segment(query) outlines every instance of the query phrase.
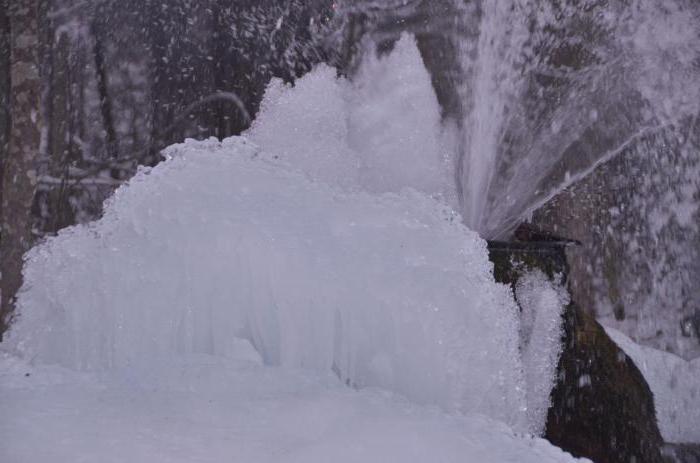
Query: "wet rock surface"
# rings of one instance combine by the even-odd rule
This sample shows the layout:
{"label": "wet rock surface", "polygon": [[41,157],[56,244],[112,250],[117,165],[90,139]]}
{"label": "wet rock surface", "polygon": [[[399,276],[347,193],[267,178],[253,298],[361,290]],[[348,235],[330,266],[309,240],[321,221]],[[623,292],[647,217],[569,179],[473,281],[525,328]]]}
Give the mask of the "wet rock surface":
{"label": "wet rock surface", "polygon": [[[556,384],[551,394],[551,406],[548,413],[545,436],[549,441],[576,456],[587,457],[598,463],[658,462],[671,461],[667,452],[662,453],[663,441],[658,428],[652,392],[642,374],[633,362],[608,336],[600,324],[572,301],[565,310],[564,321],[563,352],[558,365]],[[514,285],[520,276],[531,269],[538,269],[565,285],[568,271],[565,249],[571,242],[550,240],[538,242],[489,242],[489,249],[496,279],[502,283]],[[682,459],[684,452],[679,450]]]}
{"label": "wet rock surface", "polygon": [[558,369],[558,380],[551,394],[552,403],[548,414],[545,438],[577,456],[585,456],[599,463],[614,462],[663,462],[661,451],[663,443],[657,424],[652,392],[641,373],[634,363],[609,337],[598,323],[575,304],[571,304],[565,314],[565,335],[563,352]]}

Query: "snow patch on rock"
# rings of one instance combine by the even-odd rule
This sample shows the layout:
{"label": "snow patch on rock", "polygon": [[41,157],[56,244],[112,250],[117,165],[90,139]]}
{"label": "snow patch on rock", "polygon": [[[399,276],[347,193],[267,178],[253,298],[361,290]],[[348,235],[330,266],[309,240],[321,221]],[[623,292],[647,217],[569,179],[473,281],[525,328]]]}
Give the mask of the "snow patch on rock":
{"label": "snow patch on rock", "polygon": [[700,359],[689,361],[670,353],[637,344],[620,331],[609,327],[605,327],[606,333],[629,355],[645,377],[653,394],[660,431],[665,441],[675,443],[700,443]]}

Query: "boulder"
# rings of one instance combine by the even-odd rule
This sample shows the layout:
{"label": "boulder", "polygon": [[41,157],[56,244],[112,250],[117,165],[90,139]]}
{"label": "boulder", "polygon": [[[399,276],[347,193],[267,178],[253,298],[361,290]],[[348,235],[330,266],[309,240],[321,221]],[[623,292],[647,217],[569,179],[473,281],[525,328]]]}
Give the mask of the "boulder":
{"label": "boulder", "polygon": [[[551,395],[551,405],[548,413],[545,436],[549,441],[576,456],[589,458],[597,463],[654,463],[667,461],[662,455],[663,441],[658,428],[652,392],[643,376],[632,360],[610,339],[602,327],[573,301],[565,308],[564,319],[563,351],[557,369],[557,381]],[[514,286],[520,276],[532,269],[539,269],[550,277],[566,284],[568,269],[565,250],[572,242],[553,239],[545,241],[531,242],[489,242],[489,251],[497,281]]]}

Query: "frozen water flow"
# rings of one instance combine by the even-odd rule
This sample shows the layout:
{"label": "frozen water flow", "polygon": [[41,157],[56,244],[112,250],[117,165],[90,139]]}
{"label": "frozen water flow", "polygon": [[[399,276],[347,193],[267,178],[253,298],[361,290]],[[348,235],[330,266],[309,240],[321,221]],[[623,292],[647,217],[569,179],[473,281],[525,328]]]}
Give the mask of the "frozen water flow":
{"label": "frozen water flow", "polygon": [[516,297],[521,309],[520,342],[525,374],[526,388],[527,415],[530,429],[535,435],[544,435],[547,414],[550,406],[550,394],[555,384],[557,367],[562,348],[563,320],[562,316],[564,308],[569,302],[569,295],[565,288],[553,282],[541,271],[534,270],[521,277],[516,286]]}
{"label": "frozen water flow", "polygon": [[266,156],[241,137],[223,141],[190,142],[169,148],[167,161],[152,170],[144,169],[116,194],[107,207],[104,218],[93,224],[69,229],[31,251],[25,273],[26,285],[19,299],[19,317],[8,340],[25,358],[81,370],[142,369],[185,353],[235,357],[241,348],[236,338],[246,339],[254,346],[266,364],[335,372],[344,382],[357,387],[376,386],[402,394],[416,402],[439,405],[445,410],[482,413],[523,430],[525,409],[522,370],[518,348],[518,311],[508,288],[494,282],[485,242],[455,219],[447,207],[412,189],[396,194],[347,193],[292,171]]}
{"label": "frozen water flow", "polygon": [[327,66],[319,66],[291,87],[278,80],[272,82],[264,98],[260,114],[246,135],[262,148],[265,156],[270,156],[304,172],[312,178],[347,189],[368,191],[373,193],[398,192],[405,188],[412,188],[455,206],[456,196],[453,175],[454,134],[442,128],[440,110],[429,76],[412,36],[404,35],[390,54],[382,59],[368,53],[352,82],[336,77],[336,70]]}

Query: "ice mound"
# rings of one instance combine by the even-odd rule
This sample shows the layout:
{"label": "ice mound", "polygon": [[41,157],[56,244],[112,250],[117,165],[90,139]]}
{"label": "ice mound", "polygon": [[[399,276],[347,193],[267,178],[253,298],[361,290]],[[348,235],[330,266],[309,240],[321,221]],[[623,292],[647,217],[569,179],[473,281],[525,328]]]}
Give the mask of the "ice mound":
{"label": "ice mound", "polygon": [[18,317],[5,346],[40,364],[56,364],[77,370],[145,369],[177,356],[196,354],[230,357],[240,355],[240,338],[250,342],[266,364],[336,373],[348,385],[380,387],[403,395],[416,403],[435,404],[446,410],[481,413],[520,429],[525,426],[524,388],[518,343],[518,312],[509,289],[494,282],[485,242],[465,227],[449,208],[414,190],[379,195],[344,191],[287,169],[241,137],[222,141],[189,142],[169,148],[167,161],[152,169],[143,169],[108,202],[104,217],[93,224],[68,229],[29,252],[25,273],[26,282],[18,302]]}
{"label": "ice mound", "polygon": [[291,86],[274,79],[269,86],[261,106],[261,111],[246,136],[262,148],[264,155],[274,158],[306,173],[313,178],[349,189],[375,193],[398,192],[405,188],[412,188],[456,207],[454,152],[454,134],[442,125],[439,104],[413,36],[404,35],[397,43],[392,53],[380,59],[368,52],[352,81],[337,77],[336,69],[321,65]]}

